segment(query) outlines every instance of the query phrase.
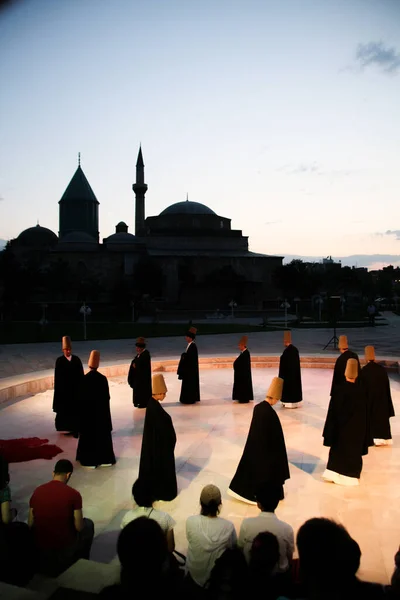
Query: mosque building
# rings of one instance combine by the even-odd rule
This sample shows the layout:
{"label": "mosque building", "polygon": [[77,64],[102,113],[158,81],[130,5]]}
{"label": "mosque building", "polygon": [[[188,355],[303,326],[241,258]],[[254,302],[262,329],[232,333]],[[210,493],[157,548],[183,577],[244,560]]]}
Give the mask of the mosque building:
{"label": "mosque building", "polygon": [[39,225],[24,230],[9,244],[20,261],[31,260],[34,255],[47,267],[67,263],[73,281],[90,280],[95,287],[87,292],[93,299],[94,289],[103,302],[110,302],[114,292],[123,286],[134,298],[136,289],[157,297],[168,306],[225,309],[232,298],[239,305],[261,308],[264,301],[277,296],[272,277],[274,270],[282,265],[283,257],[249,252],[248,239],[240,230],[231,229],[231,219],[218,215],[206,205],[188,200],[175,203],[165,209],[157,216],[145,217],[145,197],[148,187],[145,181],[143,155],[140,147],[136,165],[136,180],[132,187],[135,197],[135,234],[128,232],[128,224],[118,222],[114,233],[99,241],[99,203],[79,163],[78,167],[59,202],[59,229],[58,236],[52,231]]}

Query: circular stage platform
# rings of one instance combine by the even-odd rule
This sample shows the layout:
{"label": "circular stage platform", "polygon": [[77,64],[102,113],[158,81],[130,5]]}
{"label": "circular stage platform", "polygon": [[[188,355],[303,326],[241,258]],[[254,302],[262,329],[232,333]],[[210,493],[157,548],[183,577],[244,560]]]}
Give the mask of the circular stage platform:
{"label": "circular stage platform", "polygon": [[[296,532],[305,519],[315,516],[331,517],[343,523],[361,546],[362,556],[360,578],[387,583],[393,570],[394,558],[400,542],[400,523],[398,517],[398,507],[400,499],[400,417],[392,418],[393,447],[371,448],[364,460],[364,467],[359,488],[346,488],[323,482],[321,476],[326,464],[329,449],[322,446],[322,432],[327,410],[334,357],[302,356],[302,368],[304,404],[296,410],[287,410],[279,403],[275,407],[281,420],[286,440],[291,476],[285,487],[286,498],[277,509],[278,517],[290,523]],[[130,508],[130,489],[137,475],[145,410],[133,409],[131,391],[126,383],[127,361],[101,364],[100,371],[110,376],[111,407],[114,430],[113,441],[118,463],[112,468],[87,471],[74,462],[77,440],[57,433],[54,428],[54,414],[52,410],[52,372],[48,371],[24,376],[14,385],[25,386],[13,389],[2,380],[1,438],[35,437],[48,438],[50,443],[60,446],[64,452],[51,461],[40,460],[10,465],[13,504],[17,507],[22,521],[27,518],[29,498],[36,486],[50,479],[55,459],[63,457],[71,459],[76,466],[70,484],[83,494],[84,514],[95,521],[96,533],[92,551],[92,559],[107,562],[115,560],[115,543],[123,513]],[[233,521],[238,531],[243,517],[257,515],[258,508],[233,500],[226,492],[241,455],[255,403],[263,400],[271,378],[277,375],[278,356],[253,356],[253,378],[255,401],[244,406],[231,401],[233,355],[201,358],[201,403],[183,406],[179,402],[180,383],[176,375],[177,360],[153,360],[153,370],[164,371],[169,392],[163,404],[172,417],[177,435],[176,460],[179,494],[172,503],[159,503],[159,507],[171,514],[177,522],[175,533],[177,550],[186,552],[185,521],[188,516],[198,512],[200,491],[205,484],[212,482],[220,487],[223,499],[222,516]],[[400,414],[400,385],[397,374],[390,377],[396,414]],[[39,393],[20,396],[29,393],[29,387]],[[388,364],[389,370],[398,366]]]}

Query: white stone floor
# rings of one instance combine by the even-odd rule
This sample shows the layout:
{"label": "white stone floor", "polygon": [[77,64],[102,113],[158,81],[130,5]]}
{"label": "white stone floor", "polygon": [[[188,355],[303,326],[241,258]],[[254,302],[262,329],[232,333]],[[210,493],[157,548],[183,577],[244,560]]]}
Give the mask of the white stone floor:
{"label": "white stone floor", "polygon": [[[359,488],[346,488],[323,482],[321,475],[326,465],[328,449],[323,447],[321,436],[327,409],[332,371],[303,369],[304,406],[296,410],[284,409],[280,404],[276,407],[283,426],[290,465],[291,479],[285,484],[286,497],[277,510],[278,517],[290,523],[296,532],[305,519],[315,516],[331,517],[343,523],[361,546],[362,555],[360,578],[388,584],[393,569],[394,555],[400,545],[400,483],[400,417],[391,420],[394,445],[390,448],[372,448],[366,458]],[[57,433],[54,429],[54,415],[51,410],[52,390],[0,406],[1,438],[41,436],[60,446],[65,452],[51,461],[40,460],[10,465],[13,504],[18,510],[20,520],[26,520],[30,495],[37,486],[50,479],[54,462],[63,457],[71,459],[76,466],[70,484],[82,493],[84,505],[84,514],[94,520],[97,531],[91,558],[105,562],[115,561],[115,543],[119,522],[124,511],[130,508],[130,489],[137,475],[143,425],[145,412],[132,406],[130,389],[123,378],[110,380],[114,448],[118,461],[115,467],[87,471],[75,463],[76,440]],[[177,549],[186,553],[185,519],[199,510],[198,498],[203,485],[212,482],[221,488],[223,499],[222,516],[233,521],[238,532],[242,518],[257,515],[257,508],[239,502],[227,496],[226,492],[241,455],[246,438],[254,404],[240,405],[231,402],[232,371],[218,370],[200,371],[202,401],[195,405],[182,405],[178,402],[180,385],[175,374],[169,372],[165,375],[169,392],[163,405],[172,417],[177,435],[176,460],[179,494],[172,503],[158,503],[158,507],[170,513],[177,522],[175,533]],[[263,400],[267,388],[276,371],[270,369],[253,369],[253,379],[256,402]],[[398,376],[392,376],[392,392],[396,413],[400,415],[400,384]]]}

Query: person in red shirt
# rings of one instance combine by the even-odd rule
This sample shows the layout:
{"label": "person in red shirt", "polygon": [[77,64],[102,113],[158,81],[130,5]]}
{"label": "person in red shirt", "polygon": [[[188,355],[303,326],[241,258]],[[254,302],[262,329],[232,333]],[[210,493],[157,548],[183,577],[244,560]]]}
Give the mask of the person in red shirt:
{"label": "person in red shirt", "polygon": [[73,465],[69,460],[63,459],[56,463],[51,481],[36,488],[30,500],[28,523],[34,534],[35,543],[38,553],[38,570],[49,575],[56,576],[81,558],[89,559],[90,551],[94,534],[94,523],[89,519],[83,518],[82,507],[82,498],[80,493],[67,485],[73,471]]}

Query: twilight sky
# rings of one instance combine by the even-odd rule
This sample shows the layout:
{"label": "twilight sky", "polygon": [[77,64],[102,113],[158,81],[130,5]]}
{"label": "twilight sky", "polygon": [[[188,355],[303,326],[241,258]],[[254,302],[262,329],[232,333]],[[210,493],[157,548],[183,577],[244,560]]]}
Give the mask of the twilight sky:
{"label": "twilight sky", "polygon": [[134,198],[132,190],[138,147],[142,144],[147,185],[146,216],[157,214],[169,205],[186,199],[206,204],[218,214],[232,219],[232,227],[249,236],[250,250],[271,254],[315,256],[387,255],[381,264],[400,264],[400,2],[396,0],[55,0],[17,0],[0,10],[0,238],[9,239],[38,222],[58,233],[58,203],[77,166],[77,155],[100,204],[100,238],[112,234],[118,221],[125,220],[134,234]]}

